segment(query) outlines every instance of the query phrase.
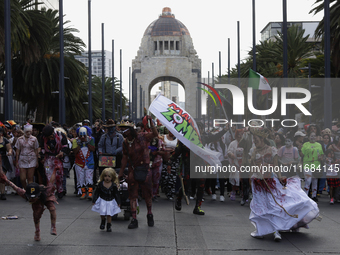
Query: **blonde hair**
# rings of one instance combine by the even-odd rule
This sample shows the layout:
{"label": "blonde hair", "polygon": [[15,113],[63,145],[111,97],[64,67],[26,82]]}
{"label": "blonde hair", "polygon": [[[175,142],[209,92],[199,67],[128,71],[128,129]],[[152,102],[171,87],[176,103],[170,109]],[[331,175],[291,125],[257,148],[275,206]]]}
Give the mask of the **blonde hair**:
{"label": "blonde hair", "polygon": [[113,181],[117,186],[118,190],[120,186],[119,183],[118,176],[116,172],[113,168],[105,168],[102,172],[99,178],[98,183],[102,182],[104,180],[104,176],[106,175],[110,175],[112,179],[112,183]]}

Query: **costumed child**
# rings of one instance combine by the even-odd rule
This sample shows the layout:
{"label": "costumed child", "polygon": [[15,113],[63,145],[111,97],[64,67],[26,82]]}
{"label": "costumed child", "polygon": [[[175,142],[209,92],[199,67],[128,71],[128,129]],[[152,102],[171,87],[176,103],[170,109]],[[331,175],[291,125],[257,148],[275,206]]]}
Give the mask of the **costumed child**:
{"label": "costumed child", "polygon": [[113,168],[105,168],[101,174],[99,179],[97,188],[96,188],[94,193],[92,202],[93,204],[92,211],[99,212],[101,219],[100,230],[105,228],[106,217],[107,219],[107,232],[112,232],[111,226],[111,222],[112,216],[121,212],[120,207],[120,198],[118,190],[119,184],[118,176]]}
{"label": "costumed child", "polygon": [[0,182],[5,183],[12,187],[19,195],[25,199],[32,205],[33,213],[33,218],[35,226],[35,232],[34,241],[40,241],[40,219],[46,207],[50,212],[51,223],[51,227],[50,234],[53,235],[57,235],[56,228],[56,209],[54,203],[57,203],[54,193],[55,193],[55,188],[54,184],[55,180],[56,170],[55,168],[53,172],[47,187],[33,182],[27,185],[25,190],[18,187],[13,183],[7,179],[5,175],[0,168]]}
{"label": "costumed child", "polygon": [[340,180],[338,174],[339,169],[337,168],[339,163],[339,162],[335,157],[334,151],[332,149],[328,149],[325,153],[326,156],[325,163],[327,167],[326,177],[327,179],[327,183],[329,187],[330,195],[330,204],[333,205],[334,203],[334,196],[336,192],[335,192],[338,187],[340,187]]}

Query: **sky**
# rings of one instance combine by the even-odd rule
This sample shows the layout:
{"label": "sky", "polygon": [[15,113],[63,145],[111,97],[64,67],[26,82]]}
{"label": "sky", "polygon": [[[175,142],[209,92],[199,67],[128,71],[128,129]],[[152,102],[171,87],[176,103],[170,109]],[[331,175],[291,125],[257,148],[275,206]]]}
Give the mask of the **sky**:
{"label": "sky", "polygon": [[[231,68],[237,64],[237,21],[240,21],[240,35],[241,61],[245,58],[253,43],[252,25],[252,0],[214,0],[208,1],[194,0],[134,0],[124,1],[102,0],[91,0],[91,28],[92,38],[91,42],[92,50],[101,50],[102,46],[101,37],[101,24],[104,23],[104,49],[112,52],[112,40],[114,40],[115,56],[115,76],[120,79],[119,60],[120,49],[122,49],[122,81],[124,94],[128,97],[129,79],[129,70],[140,46],[141,40],[146,29],[161,14],[164,7],[170,7],[175,17],[187,27],[193,40],[193,44],[198,56],[202,61],[202,77],[208,77],[208,70],[211,78],[212,63],[214,63],[214,74],[219,75],[219,51],[221,51],[221,71],[222,75],[227,73],[228,63],[228,38],[230,38],[230,58]],[[66,25],[80,30],[75,35],[79,37],[88,45],[88,0],[63,0],[65,20],[71,21]],[[270,22],[282,22],[282,0],[257,0],[255,4],[256,15],[256,42],[259,43],[261,36],[260,31]],[[320,21],[323,17],[323,13],[317,15],[309,14],[316,0],[287,0],[287,22],[298,21]]]}

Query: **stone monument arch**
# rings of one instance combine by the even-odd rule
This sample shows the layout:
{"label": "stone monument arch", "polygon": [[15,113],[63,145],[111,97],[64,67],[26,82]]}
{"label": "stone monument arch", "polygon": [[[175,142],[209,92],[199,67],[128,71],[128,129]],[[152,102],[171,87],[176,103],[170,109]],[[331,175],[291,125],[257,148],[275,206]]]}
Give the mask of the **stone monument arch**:
{"label": "stone monument arch", "polygon": [[195,118],[200,117],[200,103],[200,94],[197,89],[198,85],[197,82],[201,82],[201,61],[198,57],[189,32],[185,25],[175,18],[169,7],[165,7],[158,19],[152,22],[145,31],[136,57],[132,62],[132,118],[134,121],[141,118],[141,113],[144,113],[141,109],[141,94],[146,108],[150,106],[150,92],[152,87],[157,83],[164,80],[177,82],[183,86],[185,90],[185,109]]}

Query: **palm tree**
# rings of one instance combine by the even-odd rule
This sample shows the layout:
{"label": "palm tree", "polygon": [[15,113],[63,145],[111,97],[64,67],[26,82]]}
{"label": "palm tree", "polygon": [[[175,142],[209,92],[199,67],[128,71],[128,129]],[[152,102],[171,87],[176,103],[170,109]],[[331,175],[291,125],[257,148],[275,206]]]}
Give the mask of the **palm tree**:
{"label": "palm tree", "polygon": [[[95,118],[101,119],[102,115],[102,81],[101,77],[93,76],[92,82],[93,98],[92,96],[93,101],[92,106],[93,104],[94,114]],[[113,79],[110,77],[106,77],[105,80],[105,115],[107,119],[112,117],[112,83]],[[118,119],[120,110],[118,106],[120,103],[120,90],[119,85],[120,85],[119,81],[115,76],[114,80],[115,92],[114,97],[115,95],[115,106],[114,108],[117,113],[115,114],[115,118]],[[128,99],[122,93],[122,101],[123,107],[122,109],[123,115],[127,115],[126,101],[127,103]]]}
{"label": "palm tree", "polygon": [[[11,42],[12,56],[16,58],[20,58],[25,64],[29,64],[39,59],[42,52],[45,52],[48,48],[48,39],[50,36],[50,28],[49,21],[41,11],[32,8],[35,4],[34,0],[11,0]],[[0,63],[3,63],[4,57],[4,1],[0,1]]]}
{"label": "palm tree", "polygon": [[[48,50],[42,54],[37,62],[34,62],[29,65],[25,65],[19,58],[13,59],[13,91],[16,99],[27,105],[29,110],[33,110],[37,109],[37,121],[45,121],[49,115],[58,116],[58,100],[51,92],[59,90],[59,68],[60,64],[59,31],[59,19],[57,10],[44,10],[41,12],[49,21],[50,37],[45,39],[48,40]],[[66,27],[64,30],[64,48],[65,54],[64,58],[65,80],[66,115],[68,120],[73,120],[83,116],[86,110],[80,99],[82,95],[86,95],[86,89],[81,85],[85,83],[87,74],[86,67],[80,62],[75,59],[73,55],[80,54],[85,45],[81,39],[73,35],[72,32],[77,32],[77,30],[72,28]],[[67,20],[64,25],[68,23]]]}
{"label": "palm tree", "polygon": [[[340,1],[330,0],[330,22],[331,44],[331,57],[332,63],[334,67],[334,73],[335,77],[338,77],[340,73],[340,28],[339,30],[340,22]],[[323,42],[323,36],[325,32],[324,29],[324,17],[318,25],[315,32],[315,38],[322,38]],[[309,12],[314,14],[314,15],[324,10],[324,0],[318,0],[313,4],[318,5]]]}

